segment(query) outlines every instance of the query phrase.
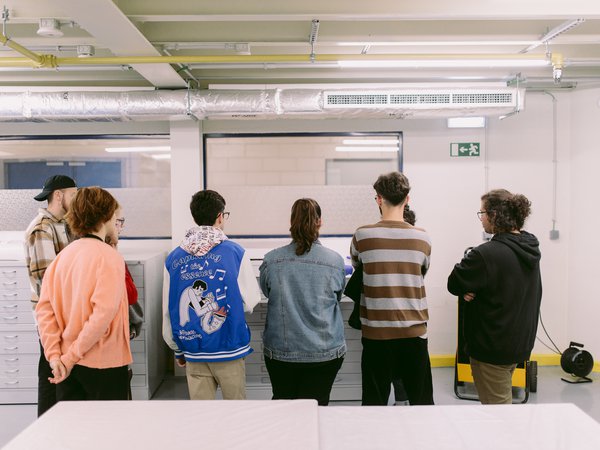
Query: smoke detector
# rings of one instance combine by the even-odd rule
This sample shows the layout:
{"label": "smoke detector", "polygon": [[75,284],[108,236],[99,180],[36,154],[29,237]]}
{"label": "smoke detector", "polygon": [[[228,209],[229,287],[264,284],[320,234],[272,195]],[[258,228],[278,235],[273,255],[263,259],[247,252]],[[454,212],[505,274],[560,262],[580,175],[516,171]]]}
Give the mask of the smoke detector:
{"label": "smoke detector", "polygon": [[63,33],[60,28],[61,26],[59,20],[52,18],[41,18],[39,21],[39,27],[37,31],[37,34],[44,37],[62,37]]}

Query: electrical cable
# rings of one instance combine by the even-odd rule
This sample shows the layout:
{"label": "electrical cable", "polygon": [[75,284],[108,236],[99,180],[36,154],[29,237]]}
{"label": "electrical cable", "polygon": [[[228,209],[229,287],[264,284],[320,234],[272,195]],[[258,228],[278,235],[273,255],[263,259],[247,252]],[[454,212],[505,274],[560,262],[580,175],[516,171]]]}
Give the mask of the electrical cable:
{"label": "electrical cable", "polygon": [[536,340],[537,340],[544,346],[550,350],[554,353],[561,354],[558,352],[553,348],[548,345],[537,336],[536,335]]}
{"label": "electrical cable", "polygon": [[540,309],[540,322],[545,333],[548,338],[553,345],[557,352],[562,355],[562,353],[549,335],[547,331],[543,322],[541,311]]}

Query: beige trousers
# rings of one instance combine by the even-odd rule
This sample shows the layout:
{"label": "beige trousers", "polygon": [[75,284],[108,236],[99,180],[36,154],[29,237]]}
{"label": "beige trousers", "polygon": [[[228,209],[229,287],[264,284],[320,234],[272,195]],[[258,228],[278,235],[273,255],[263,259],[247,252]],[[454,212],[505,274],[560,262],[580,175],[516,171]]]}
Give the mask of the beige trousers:
{"label": "beige trousers", "polygon": [[512,376],[517,364],[505,365],[495,365],[481,362],[470,357],[470,363],[475,386],[477,390],[479,398],[482,404],[512,404]]}
{"label": "beige trousers", "polygon": [[246,398],[245,374],[245,358],[240,358],[232,361],[220,362],[186,362],[186,374],[190,397],[193,400],[211,400],[215,399],[217,386],[221,387],[223,399],[228,400],[242,400]]}

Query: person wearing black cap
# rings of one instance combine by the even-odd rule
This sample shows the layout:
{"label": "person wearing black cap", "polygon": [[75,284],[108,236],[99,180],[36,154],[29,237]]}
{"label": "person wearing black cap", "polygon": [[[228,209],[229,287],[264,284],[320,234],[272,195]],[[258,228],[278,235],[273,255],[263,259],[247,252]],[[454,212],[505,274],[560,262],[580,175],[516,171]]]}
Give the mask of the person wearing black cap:
{"label": "person wearing black cap", "polygon": [[[33,198],[38,201],[48,201],[48,207],[39,209],[38,214],[29,225],[25,233],[26,260],[31,284],[33,308],[35,308],[39,298],[43,276],[47,268],[55,258],[58,253],[72,241],[72,237],[67,227],[64,218],[72,199],[77,191],[77,185],[73,179],[64,175],[55,175],[48,178],[45,182],[41,192]],[[38,368],[38,417],[53,406],[56,402],[56,387],[47,380],[53,376],[49,363],[45,359],[43,350],[40,343],[40,358]]]}

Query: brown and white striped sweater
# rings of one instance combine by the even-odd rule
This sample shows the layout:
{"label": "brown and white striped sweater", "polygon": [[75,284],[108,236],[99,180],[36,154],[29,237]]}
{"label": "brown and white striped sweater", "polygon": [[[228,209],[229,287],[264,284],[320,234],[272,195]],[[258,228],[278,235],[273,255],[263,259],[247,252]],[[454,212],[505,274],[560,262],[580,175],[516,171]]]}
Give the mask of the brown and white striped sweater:
{"label": "brown and white striped sweater", "polygon": [[429,267],[431,250],[431,241],[425,230],[400,221],[383,220],[377,223],[358,228],[353,237],[350,251],[353,267],[363,264],[363,289],[360,312],[363,338],[383,340],[424,336],[427,332],[426,323],[428,319],[427,302],[423,277]]}

